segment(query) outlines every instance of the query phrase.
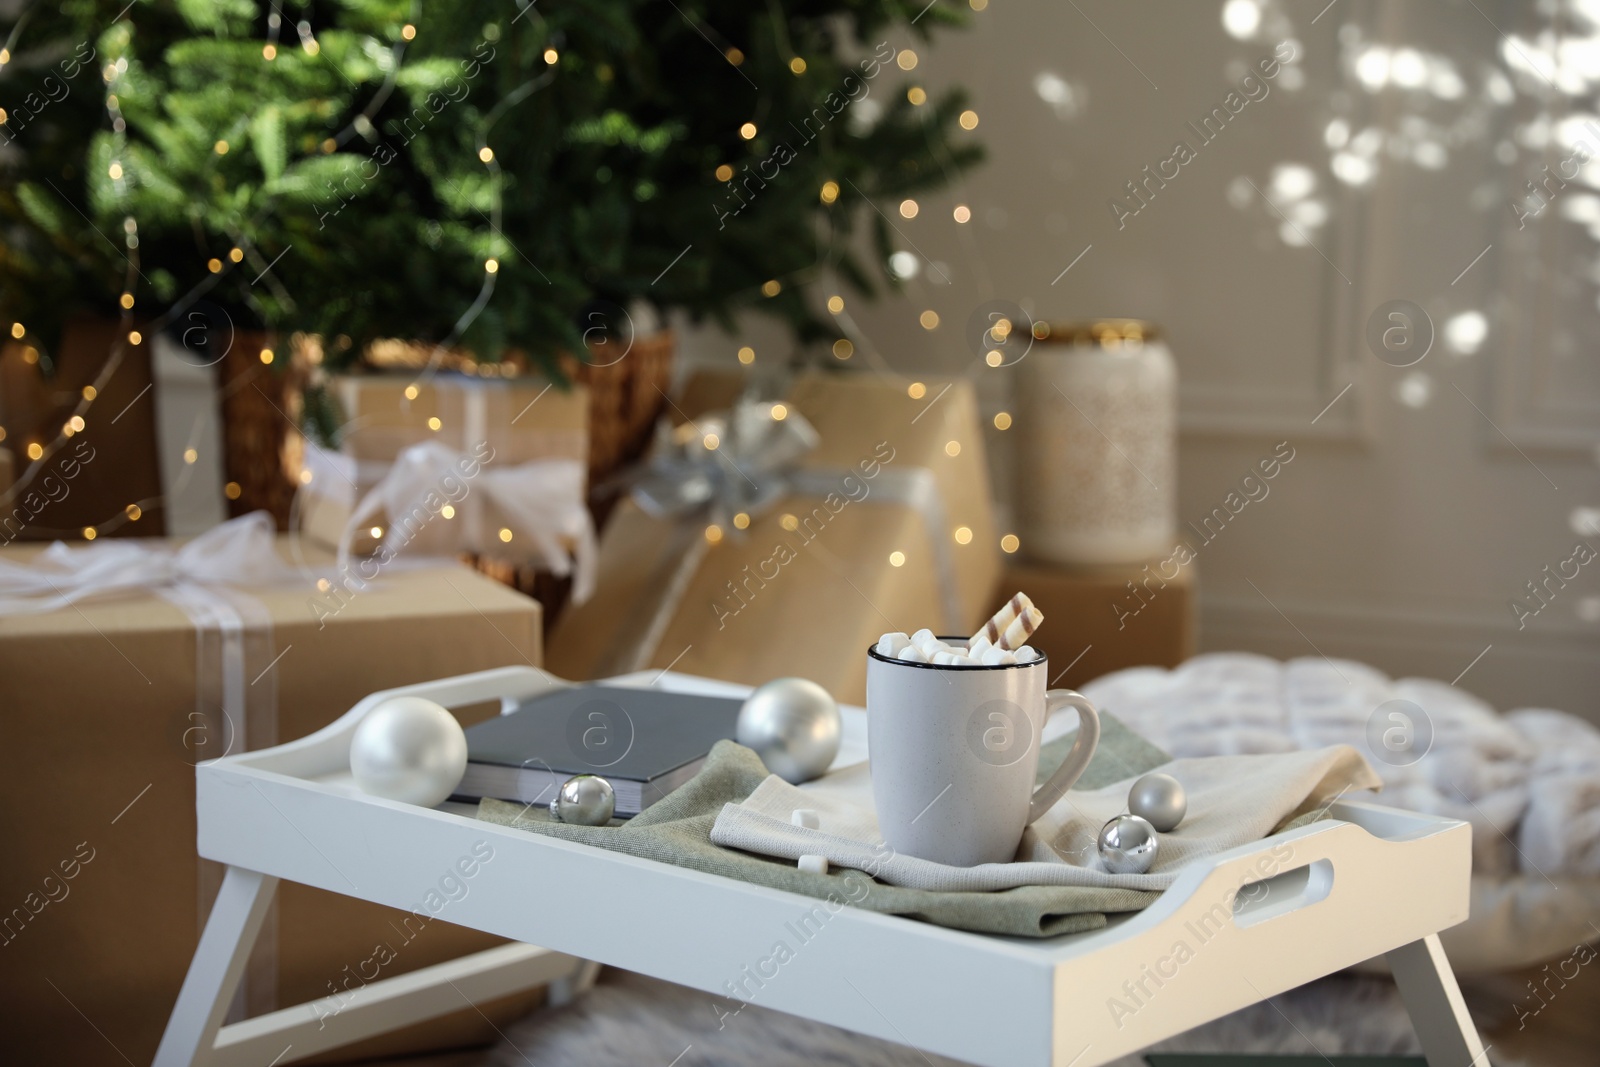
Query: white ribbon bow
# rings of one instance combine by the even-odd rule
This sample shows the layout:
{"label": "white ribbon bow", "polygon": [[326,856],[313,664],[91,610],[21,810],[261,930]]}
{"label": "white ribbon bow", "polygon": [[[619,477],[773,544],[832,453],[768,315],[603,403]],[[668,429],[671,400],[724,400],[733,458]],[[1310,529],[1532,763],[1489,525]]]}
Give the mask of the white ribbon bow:
{"label": "white ribbon bow", "polygon": [[[405,448],[377,484],[356,504],[339,541],[339,571],[348,574],[352,545],[359,532],[380,512],[388,517],[382,545],[391,555],[410,545],[421,551],[468,551],[501,556],[513,553],[559,576],[573,575],[573,601],[580,604],[593,593],[598,567],[598,542],[585,499],[586,468],[579,460],[550,458],[499,468],[473,459],[441,442],[429,440]],[[513,538],[509,544],[499,536],[500,525],[488,522],[491,503]],[[442,517],[446,504],[453,509],[453,518]]]}
{"label": "white ribbon bow", "polygon": [[256,512],[224,522],[179,547],[153,539],[119,539],[71,548],[59,540],[25,566],[0,559],[0,615],[48,613],[89,598],[115,596],[193,585],[244,586],[279,584],[299,576],[275,554],[273,521],[266,512]]}

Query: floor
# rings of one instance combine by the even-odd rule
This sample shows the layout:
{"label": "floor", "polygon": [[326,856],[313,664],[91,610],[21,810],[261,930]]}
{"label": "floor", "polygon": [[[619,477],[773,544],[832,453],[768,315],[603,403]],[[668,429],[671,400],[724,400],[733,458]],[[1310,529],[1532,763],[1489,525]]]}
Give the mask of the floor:
{"label": "floor", "polygon": [[[1493,1064],[1516,1063],[1526,1067],[1595,1067],[1600,1040],[1600,966],[1592,968],[1572,960],[1497,976],[1474,979],[1464,984],[1471,1003],[1505,1019],[1482,1033]],[[358,1067],[481,1067],[482,1048],[417,1057],[361,1061]]]}
{"label": "floor", "polygon": [[358,1067],[477,1067],[481,1062],[483,1055],[483,1048],[441,1054],[407,1058],[360,1061]]}
{"label": "floor", "polygon": [[1506,1023],[1484,1033],[1485,1043],[1491,1046],[1491,1060],[1498,1054],[1520,1059],[1530,1067],[1593,1067],[1600,1059],[1600,960],[1581,966],[1576,956],[1541,967],[1473,981],[1474,995],[1501,998],[1510,1006]]}

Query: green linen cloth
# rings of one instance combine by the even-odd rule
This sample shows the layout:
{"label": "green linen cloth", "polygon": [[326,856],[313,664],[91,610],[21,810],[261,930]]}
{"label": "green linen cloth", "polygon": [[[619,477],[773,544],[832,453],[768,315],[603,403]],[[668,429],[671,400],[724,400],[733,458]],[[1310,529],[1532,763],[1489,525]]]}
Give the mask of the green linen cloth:
{"label": "green linen cloth", "polygon": [[[1026,886],[991,892],[927,891],[877,883],[858,870],[835,870],[825,874],[800,871],[793,862],[722,848],[710,842],[710,831],[724,804],[743,802],[770,773],[753,751],[726,740],[715,745],[700,772],[689,782],[626,823],[603,827],[573,826],[552,821],[545,809],[491,799],[480,800],[478,818],[491,822],[822,899],[833,898],[864,908],[964,930],[1033,937],[1050,937],[1104,927],[1107,914],[1141,910],[1161,895],[1157,892],[1084,887]],[[1169,756],[1102,711],[1100,744],[1075,788],[1096,789],[1143,773],[1169,761]],[[1041,746],[1039,783],[1064,760],[1075,734]]]}

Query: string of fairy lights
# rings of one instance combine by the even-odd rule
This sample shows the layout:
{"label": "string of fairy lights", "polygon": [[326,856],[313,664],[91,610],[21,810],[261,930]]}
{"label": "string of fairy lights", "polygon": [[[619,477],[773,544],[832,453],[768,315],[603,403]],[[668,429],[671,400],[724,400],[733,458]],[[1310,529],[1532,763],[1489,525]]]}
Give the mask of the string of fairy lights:
{"label": "string of fairy lights", "polygon": [[[137,221],[130,215],[123,220],[123,243],[126,266],[119,306],[118,324],[110,355],[92,382],[81,389],[71,413],[50,441],[29,441],[24,450],[31,464],[0,498],[0,508],[7,508],[72,437],[88,429],[87,414],[121,364],[130,346],[142,344],[142,332],[133,328],[134,289],[139,275],[139,243]],[[106,64],[101,73],[107,88],[104,107],[111,121],[114,140],[113,155],[108,167],[109,178],[118,183],[126,180],[121,158],[125,149],[126,125],[117,96],[117,79],[127,71],[126,58]],[[148,499],[127,503],[121,514],[103,523],[81,528],[83,539],[93,541],[103,528],[139,520],[145,510],[157,501]],[[21,344],[24,363],[38,365],[39,351],[25,324],[19,321],[10,324],[10,336]],[[26,21],[26,15],[19,22],[6,46],[4,59],[9,62],[11,47]],[[5,436],[0,427],[0,440]]]}
{"label": "string of fairy lights", "polygon": [[[225,258],[209,255],[205,262],[208,275],[160,316],[139,328],[134,316],[139,269],[137,220],[130,214],[123,221],[126,268],[116,335],[110,354],[91,384],[83,387],[72,412],[50,441],[32,441],[24,448],[31,464],[0,498],[0,508],[8,507],[71,439],[87,429],[89,412],[130,351],[171,323],[248,256],[281,301],[292,302],[244,232],[232,234],[233,244]],[[435,344],[422,370],[406,391],[408,399],[417,396],[417,384],[429,379],[493,297],[502,252],[503,172],[487,137],[497,120],[509,108],[552,81],[560,56],[553,43],[543,54],[548,70],[509,92],[482,121],[475,137],[475,154],[491,175],[490,217],[491,254],[485,258],[479,293],[445,338]],[[415,40],[420,1],[412,4],[413,19],[400,27],[386,81],[365,109],[318,148],[328,154],[357,136],[372,137],[376,133],[370,119],[392,91],[407,44]],[[127,151],[127,122],[121,111],[118,88],[129,67],[126,54],[108,62],[101,72],[106,85],[105,110],[113,135],[108,177],[120,191],[131,178],[124,161]],[[843,334],[831,345],[834,358],[847,361],[860,349],[878,373],[900,379],[846,308],[842,295],[832,294],[825,302]],[[841,252],[837,227],[830,225],[816,263],[762,283],[758,290],[766,298],[776,297],[786,284],[804,283],[829,272]],[[128,503],[120,514],[78,531],[86,541],[139,518],[163,496]],[[275,62],[282,46],[283,17],[275,5],[268,17],[262,61]],[[321,50],[309,23],[302,18],[292,27],[304,54],[316,58]],[[23,343],[23,359],[36,364],[39,356],[24,323],[16,322],[9,327],[12,338]],[[908,73],[918,68],[919,56],[909,47],[895,53],[895,66]],[[830,179],[819,188],[819,201],[831,207],[841,198],[840,184]],[[0,53],[0,67],[6,63],[27,20],[25,11]],[[895,208],[903,220],[917,219],[922,209],[915,199],[905,198]],[[929,332],[940,326],[940,316],[930,307],[919,314],[919,324]],[[915,83],[905,90],[912,106],[925,106],[929,95]],[[965,187],[960,175],[946,158],[937,160],[950,184]],[[951,214],[961,228],[973,218],[969,205],[959,202]],[[964,130],[976,130],[980,117],[971,109],[962,112],[957,121]],[[781,19],[770,20],[780,48],[792,53]],[[759,132],[756,121],[746,121],[737,132],[743,141],[754,141]],[[988,289],[988,270],[975,244],[969,240],[969,251],[981,268],[981,283]],[[199,456],[195,447],[185,449],[183,478],[187,480]],[[793,76],[802,77],[808,69],[805,58],[794,54],[788,65]],[[227,135],[217,137],[213,149],[217,162],[231,150]],[[723,57],[736,68],[743,63],[743,51],[728,45]],[[926,394],[926,384],[911,380],[906,386],[908,396],[918,400]],[[737,357],[745,366],[756,362],[754,348],[742,346]],[[724,163],[716,168],[715,177],[724,183],[733,179],[733,168]],[[958,544],[970,543],[972,530],[962,525],[952,532]],[[519,0],[520,15],[543,21],[530,2]],[[996,429],[1006,430],[1012,417],[1003,410],[993,418]],[[1011,324],[1002,320],[992,338],[1002,345]],[[1006,552],[1017,551],[1016,535],[1006,534],[1000,545]],[[270,343],[258,355],[265,366],[277,357]],[[224,492],[231,500],[240,496],[240,485],[229,481]],[[988,0],[967,0],[976,13],[986,9]],[[959,454],[960,442],[951,440],[945,450],[951,456]],[[124,48],[131,35],[131,20],[121,37]],[[309,483],[308,471],[300,472],[301,484]]]}
{"label": "string of fairy lights", "polygon": [[[134,316],[140,272],[138,220],[127,214],[122,221],[125,273],[118,305],[117,326],[110,352],[91,383],[81,389],[70,414],[49,438],[30,441],[21,449],[30,462],[9,488],[0,493],[0,510],[9,509],[74,436],[87,430],[89,413],[131,350],[174,322],[248,257],[283,299],[288,297],[243,232],[235,235],[226,257],[208,256],[205,261],[207,275],[151,322],[137,323]],[[113,138],[107,176],[121,192],[133,177],[125,161],[128,153],[127,122],[119,102],[119,82],[128,72],[127,54],[109,60],[100,71],[106,87],[104,105]],[[355,136],[375,134],[371,119],[393,91],[407,44],[415,39],[421,0],[413,0],[412,19],[400,27],[387,76],[370,103],[345,126],[318,146],[323,153],[332,152]],[[183,453],[184,466],[179,481],[164,494],[130,502],[119,513],[73,532],[88,541],[143,517],[144,512],[182,490],[200,458],[192,442]],[[7,332],[20,345],[24,363],[38,365],[42,341],[31,335],[25,322],[13,321]],[[264,63],[278,59],[282,18],[275,5],[267,20],[267,40],[261,51]],[[0,67],[7,65],[32,13],[31,6],[20,15],[0,52]],[[305,55],[316,58],[321,50],[308,21],[300,20],[294,28]],[[132,36],[133,25],[126,8],[108,29],[121,31],[113,41],[125,50]],[[212,149],[218,162],[231,148],[225,135],[216,139]],[[270,365],[277,356],[270,344],[259,352],[261,364]],[[242,491],[238,483],[229,481],[224,488],[226,497],[236,500]],[[492,257],[485,262],[486,280],[491,283],[499,263]],[[261,206],[257,219],[273,206],[270,194]],[[479,144],[480,159],[489,164],[487,145]],[[495,232],[499,232],[497,186]],[[7,429],[0,425],[0,443],[6,439]],[[60,536],[70,531],[46,530]],[[481,310],[486,295],[474,306]]]}
{"label": "string of fairy lights", "polygon": [[[842,293],[829,294],[825,304],[842,334],[829,346],[836,361],[847,361],[861,353],[875,374],[903,383],[909,398],[918,401],[927,397],[927,384],[893,369],[856,319],[850,315]],[[787,284],[810,281],[829,273],[841,250],[838,229],[830,225],[816,263],[764,282],[757,289],[764,298],[776,298]],[[964,197],[950,212],[971,261],[977,266],[979,285],[987,300],[993,297],[992,281],[985,258],[967,227],[974,213]],[[1017,326],[1007,317],[997,318],[984,332],[985,349],[982,366],[997,369],[1008,364],[1002,351]],[[927,140],[948,183],[966,193],[965,179],[931,137]],[[838,182],[829,178],[818,188],[819,201],[830,208],[839,201],[842,191]],[[893,63],[908,74],[918,68],[921,59],[912,48],[897,50]],[[904,198],[895,208],[900,218],[909,221],[922,216],[922,205],[914,198]],[[939,328],[942,319],[934,309],[926,308],[918,314],[918,325],[929,333]],[[923,87],[915,83],[906,88],[907,101],[915,107],[925,106],[930,98]],[[965,109],[956,118],[962,130],[973,131],[979,127],[980,116],[974,109]],[[957,545],[969,545],[975,536],[969,526],[959,524],[950,531]],[[1020,550],[1020,538],[1009,532],[1001,536],[998,546],[1009,555]],[[1008,431],[1014,422],[1011,414],[1003,409],[994,415],[991,423],[997,431]],[[754,366],[758,355],[751,345],[741,345],[736,356],[741,365]],[[735,176],[735,167],[723,162],[713,171],[717,181],[730,182]],[[743,141],[753,141],[760,133],[754,121],[742,123],[738,132]],[[796,77],[804,75],[809,67],[804,58],[794,54],[787,66]],[[721,543],[724,531],[713,523],[704,531],[708,543]],[[731,46],[724,51],[725,60],[737,67],[743,62],[743,52]],[[961,442],[951,439],[943,449],[951,459],[960,454]],[[905,553],[897,550],[889,555],[890,566],[901,567],[906,561]],[[989,0],[967,0],[973,12],[983,12]],[[749,516],[734,516],[734,525],[741,530],[749,525]],[[961,376],[970,378],[979,367],[970,363]],[[792,53],[785,38],[778,43]],[[781,19],[773,21],[781,35]]]}

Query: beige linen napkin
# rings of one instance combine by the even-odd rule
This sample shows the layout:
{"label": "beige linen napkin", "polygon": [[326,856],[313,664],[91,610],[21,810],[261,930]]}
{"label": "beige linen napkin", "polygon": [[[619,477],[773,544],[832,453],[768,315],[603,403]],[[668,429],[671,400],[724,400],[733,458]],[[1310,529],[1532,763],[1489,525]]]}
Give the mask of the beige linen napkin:
{"label": "beige linen napkin", "polygon": [[[1264,838],[1280,826],[1317,811],[1349,791],[1380,788],[1380,779],[1354,747],[1341,745],[1312,751],[1180,759],[1158,768],[1184,784],[1189,802],[1187,817],[1177,829],[1161,835],[1156,863],[1147,874],[1107,874],[1094,845],[1103,823],[1126,810],[1130,778],[1096,790],[1070,791],[1023,835],[1014,862],[959,868],[899,854],[882,841],[873,811],[869,765],[859,764],[798,787],[770,775],[742,802],[724,804],[709,835],[715,845],[791,860],[810,854],[825,856],[831,865],[865,871],[884,883],[932,891],[997,891],[1030,884],[1158,891],[1171,886],[1179,869],[1191,861]],[[818,813],[817,830],[791,824],[791,813],[805,807]]]}

